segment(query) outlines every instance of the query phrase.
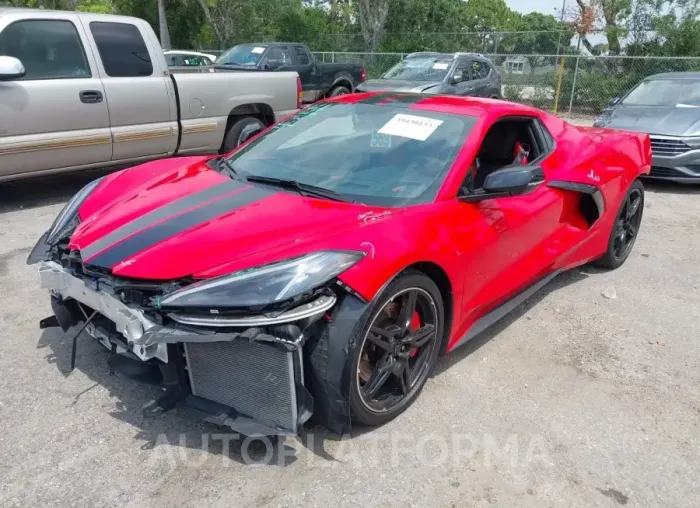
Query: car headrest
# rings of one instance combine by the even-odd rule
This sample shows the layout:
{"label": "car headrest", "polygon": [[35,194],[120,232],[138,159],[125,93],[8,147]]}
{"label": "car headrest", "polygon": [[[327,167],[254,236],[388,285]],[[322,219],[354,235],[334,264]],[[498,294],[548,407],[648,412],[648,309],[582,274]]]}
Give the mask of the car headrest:
{"label": "car headrest", "polygon": [[510,126],[506,124],[496,124],[489,130],[482,143],[481,149],[479,153],[481,157],[491,160],[507,160],[512,159],[512,155],[515,148],[515,144],[517,140],[517,132]]}

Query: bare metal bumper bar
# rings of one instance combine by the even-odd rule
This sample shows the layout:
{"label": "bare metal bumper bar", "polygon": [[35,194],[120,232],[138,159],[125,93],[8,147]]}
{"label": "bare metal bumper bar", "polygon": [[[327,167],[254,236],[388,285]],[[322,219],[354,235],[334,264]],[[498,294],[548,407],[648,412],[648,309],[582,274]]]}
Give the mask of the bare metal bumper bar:
{"label": "bare metal bumper bar", "polygon": [[126,305],[111,294],[91,288],[85,281],[69,273],[58,263],[51,261],[42,261],[39,268],[41,286],[65,298],[72,298],[97,311],[115,324],[118,332],[125,337],[134,354],[145,361],[156,357],[167,363],[167,344],[179,343],[224,342],[240,339],[281,343],[293,349],[299,346],[299,341],[291,341],[266,334],[258,327],[296,321],[323,313],[335,304],[336,300],[334,296],[324,295],[314,301],[295,308],[276,316],[245,316],[240,318],[228,319],[188,316],[184,314],[170,314],[171,318],[185,325],[205,327],[242,327],[244,331],[220,333],[206,328],[196,331],[161,325],[151,320],[138,308]]}

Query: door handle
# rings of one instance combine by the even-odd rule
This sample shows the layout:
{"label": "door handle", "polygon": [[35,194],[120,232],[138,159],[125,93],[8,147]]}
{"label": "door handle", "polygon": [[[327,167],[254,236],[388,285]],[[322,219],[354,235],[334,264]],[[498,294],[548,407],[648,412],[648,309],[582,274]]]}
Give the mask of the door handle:
{"label": "door handle", "polygon": [[94,103],[98,103],[102,102],[103,98],[103,93],[99,91],[89,90],[84,91],[80,91],[79,95],[81,102],[89,104]]}

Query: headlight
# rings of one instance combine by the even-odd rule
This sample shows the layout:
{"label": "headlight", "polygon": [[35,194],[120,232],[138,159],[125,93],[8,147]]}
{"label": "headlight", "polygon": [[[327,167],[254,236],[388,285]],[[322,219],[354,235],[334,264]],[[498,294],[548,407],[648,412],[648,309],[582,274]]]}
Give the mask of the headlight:
{"label": "headlight", "polygon": [[177,291],[162,299],[160,303],[160,307],[197,307],[204,308],[245,307],[272,304],[300,295],[326,283],[358,262],[365,254],[359,252],[323,251],[276,263],[262,266],[210,280],[198,282]]}
{"label": "headlight", "polygon": [[46,239],[46,243],[50,244],[58,240],[66,234],[67,226],[69,226],[75,217],[80,206],[104,177],[102,177],[89,183],[74,195],[61,211],[54,221],[49,231]]}

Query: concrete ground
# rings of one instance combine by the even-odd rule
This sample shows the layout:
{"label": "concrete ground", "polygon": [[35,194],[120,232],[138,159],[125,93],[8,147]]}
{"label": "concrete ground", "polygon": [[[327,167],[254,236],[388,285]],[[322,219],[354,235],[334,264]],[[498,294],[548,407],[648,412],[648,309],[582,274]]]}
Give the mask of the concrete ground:
{"label": "concrete ground", "polygon": [[0,185],[0,507],[76,506],[125,507],[218,506],[566,506],[699,506],[700,444],[700,343],[698,329],[700,318],[700,189],[649,183],[643,228],[628,264],[613,273],[586,268],[563,275],[498,326],[443,361],[417,402],[394,422],[379,429],[340,438],[313,427],[299,440],[288,440],[277,446],[247,440],[174,411],[151,421],[141,417],[141,409],[157,392],[107,372],[107,351],[86,337],[80,341],[75,372],[67,374],[71,348],[56,330],[39,331],[38,320],[50,314],[47,293],[39,289],[35,269],[24,264],[31,247],[52,221],[67,198],[94,175],[82,174]]}

